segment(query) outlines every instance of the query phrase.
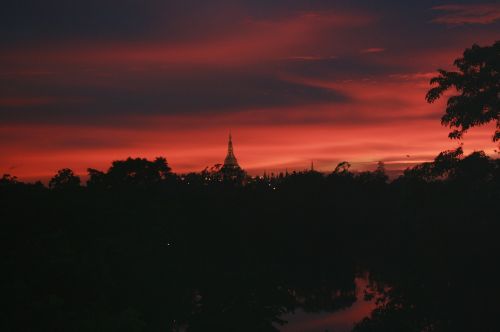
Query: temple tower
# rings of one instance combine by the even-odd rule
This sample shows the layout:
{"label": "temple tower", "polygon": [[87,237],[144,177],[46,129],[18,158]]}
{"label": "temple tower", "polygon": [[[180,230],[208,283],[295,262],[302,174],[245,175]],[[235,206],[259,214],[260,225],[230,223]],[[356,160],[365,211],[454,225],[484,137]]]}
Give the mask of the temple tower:
{"label": "temple tower", "polygon": [[225,158],[223,168],[226,169],[240,169],[240,167],[234,154],[232,142],[232,138],[231,133],[229,134],[228,149],[227,154]]}
{"label": "temple tower", "polygon": [[231,133],[229,135],[227,154],[224,160],[224,164],[220,170],[223,180],[242,185],[246,182],[245,181],[246,174],[240,167],[234,154]]}

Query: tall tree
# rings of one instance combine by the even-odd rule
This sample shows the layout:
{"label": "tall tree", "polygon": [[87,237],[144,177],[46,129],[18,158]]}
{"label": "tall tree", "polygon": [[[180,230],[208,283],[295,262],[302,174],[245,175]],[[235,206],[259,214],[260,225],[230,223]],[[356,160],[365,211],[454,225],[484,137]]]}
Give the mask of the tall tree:
{"label": "tall tree", "polygon": [[49,184],[49,188],[58,190],[73,189],[80,187],[80,178],[74,174],[72,170],[68,168],[60,169],[57,174],[50,180]]}
{"label": "tall tree", "polygon": [[130,158],[130,157],[125,160],[118,160],[113,162],[111,167],[106,174],[107,179],[113,185],[111,186],[120,185],[147,186],[160,183],[160,182],[168,179],[172,174],[171,170],[165,158],[161,157],[157,157],[154,161],[150,161],[144,158]]}
{"label": "tall tree", "polygon": [[449,135],[450,138],[459,139],[472,127],[486,124],[492,121],[496,121],[496,128],[492,141],[500,141],[500,40],[489,46],[481,47],[475,44],[470,48],[465,50],[462,57],[455,60],[454,65],[459,71],[447,71],[439,69],[439,75],[430,80],[430,85],[436,85],[427,92],[426,99],[430,104],[441,97],[447,89],[454,88],[459,94],[448,98],[446,110],[441,120],[442,124],[454,129]]}

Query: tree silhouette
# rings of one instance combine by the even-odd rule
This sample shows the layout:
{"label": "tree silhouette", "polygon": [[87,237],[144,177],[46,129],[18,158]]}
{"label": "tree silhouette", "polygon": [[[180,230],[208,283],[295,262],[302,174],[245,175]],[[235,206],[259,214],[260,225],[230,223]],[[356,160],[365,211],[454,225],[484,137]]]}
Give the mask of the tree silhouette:
{"label": "tree silhouette", "polygon": [[500,137],[500,40],[491,46],[481,47],[475,44],[470,48],[465,50],[462,58],[455,59],[454,64],[459,71],[447,71],[439,69],[439,75],[430,80],[430,85],[437,85],[429,90],[426,96],[427,102],[432,103],[441,97],[445,91],[451,88],[456,89],[460,94],[449,97],[447,104],[446,111],[441,120],[442,124],[456,129],[449,134],[449,138],[459,139],[472,127],[482,125],[496,120],[496,130],[492,141],[498,141]]}
{"label": "tree silhouette", "polygon": [[377,163],[377,167],[374,173],[375,176],[379,181],[384,183],[388,181],[389,178],[388,177],[386,171],[385,163],[381,161],[380,161]]}
{"label": "tree silhouette", "polygon": [[170,168],[165,158],[161,157],[157,157],[154,161],[150,161],[145,158],[129,158],[122,160],[113,161],[112,165],[106,173],[90,168],[88,169],[89,179],[87,183],[89,187],[113,188],[117,188],[127,186],[138,187],[145,187],[159,184],[173,176]]}
{"label": "tree silhouette", "polygon": [[449,150],[439,153],[432,164],[432,168],[431,172],[434,177],[442,177],[447,178],[451,176],[454,172],[456,168],[460,161],[461,157],[463,157],[463,149],[460,147],[454,150]]}
{"label": "tree silhouette", "polygon": [[106,186],[106,173],[103,172],[95,169],[89,168],[87,170],[89,177],[88,181],[87,182],[87,186],[90,188],[105,188]]}
{"label": "tree silhouette", "polygon": [[343,161],[338,164],[333,172],[333,173],[338,174],[348,174],[350,169],[351,165],[350,163],[346,161]]}
{"label": "tree silhouette", "polygon": [[[9,174],[0,178],[0,213],[2,262],[5,267],[0,275],[0,290],[3,301],[0,331],[188,331],[277,331],[293,312],[334,312],[354,305],[359,295],[356,278],[366,279],[365,299],[372,299],[376,309],[354,327],[354,332],[398,331],[498,331],[500,287],[486,278],[497,275],[500,248],[497,204],[500,200],[500,161],[479,150],[466,156],[460,148],[441,152],[434,160],[409,169],[395,181],[388,181],[384,164],[379,162],[375,171],[351,172],[349,162],[341,162],[328,176],[314,170],[243,179],[242,183],[219,164],[198,173],[174,175],[164,158],[115,160],[106,172],[88,168],[88,187],[80,187],[80,179],[69,168],[61,169],[48,183],[52,191],[40,184],[25,184]],[[479,75],[481,67],[470,72],[465,68],[461,75]],[[464,98],[472,98],[468,87],[463,89]],[[434,101],[445,91],[434,90]]]}
{"label": "tree silhouette", "polygon": [[13,176],[9,174],[4,174],[0,180],[0,186],[4,186],[17,184],[18,182],[18,180],[16,176]]}
{"label": "tree silhouette", "polygon": [[[355,277],[368,278],[377,307],[370,316],[355,327],[355,331],[496,331],[500,287],[484,281],[485,276],[495,275],[500,251],[497,205],[500,193],[500,161],[477,151],[466,156],[458,149],[442,152],[433,161],[410,169],[396,181],[386,182],[385,167],[381,162],[374,171],[352,173],[347,162],[342,162],[332,174],[307,171],[255,179],[245,185],[235,186],[221,181],[220,167],[179,176],[180,181],[170,182],[171,173],[165,159],[154,161],[140,158],[115,161],[107,172],[89,169],[90,178],[87,187],[56,192],[42,186],[25,184],[9,175],[0,180],[0,218],[6,271],[0,276],[0,289],[6,302],[0,331],[49,331],[278,331],[294,310],[304,312],[334,312],[353,305],[358,295]],[[79,185],[70,169],[62,169],[51,182],[51,188],[66,188],[68,183]]]}
{"label": "tree silhouette", "polygon": [[58,171],[56,175],[50,180],[49,184],[49,188],[57,190],[63,190],[74,189],[80,187],[80,178],[74,174],[72,170],[68,168],[65,168]]}

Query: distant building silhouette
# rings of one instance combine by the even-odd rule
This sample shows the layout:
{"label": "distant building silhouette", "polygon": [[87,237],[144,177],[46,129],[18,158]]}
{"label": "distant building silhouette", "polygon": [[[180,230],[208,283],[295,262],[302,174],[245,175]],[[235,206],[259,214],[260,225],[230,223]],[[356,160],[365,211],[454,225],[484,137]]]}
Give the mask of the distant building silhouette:
{"label": "distant building silhouette", "polygon": [[228,169],[240,169],[240,167],[234,154],[232,142],[232,137],[231,133],[229,134],[228,149],[227,154],[224,161],[223,168]]}
{"label": "distant building silhouette", "polygon": [[227,154],[225,158],[224,163],[221,169],[222,174],[224,179],[229,180],[236,180],[241,181],[245,177],[245,173],[241,167],[240,167],[234,154],[233,146],[232,141],[232,136],[230,132],[229,137]]}

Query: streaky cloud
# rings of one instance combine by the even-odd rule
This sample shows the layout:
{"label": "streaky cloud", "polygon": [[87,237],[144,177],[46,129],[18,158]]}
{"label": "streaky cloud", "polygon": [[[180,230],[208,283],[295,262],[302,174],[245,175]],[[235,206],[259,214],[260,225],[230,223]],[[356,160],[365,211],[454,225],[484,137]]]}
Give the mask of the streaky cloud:
{"label": "streaky cloud", "polygon": [[491,24],[499,20],[500,20],[500,4],[496,3],[490,3],[486,4],[455,4],[436,6],[431,9],[442,12],[444,13],[433,19],[432,22],[441,24],[452,25],[477,24]]}

